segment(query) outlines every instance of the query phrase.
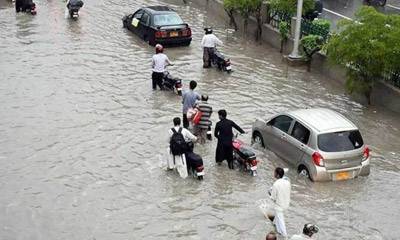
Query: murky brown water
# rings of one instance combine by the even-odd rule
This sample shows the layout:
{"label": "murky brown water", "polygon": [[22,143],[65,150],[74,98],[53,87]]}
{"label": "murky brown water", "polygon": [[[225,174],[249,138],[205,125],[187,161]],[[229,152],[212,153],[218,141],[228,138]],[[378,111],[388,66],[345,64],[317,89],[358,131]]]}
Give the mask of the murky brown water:
{"label": "murky brown water", "polygon": [[[165,3],[161,1],[86,1],[79,20],[75,22],[64,18],[64,3],[56,0],[38,1],[38,16],[15,14],[12,5],[1,0],[0,22],[0,239],[235,239],[262,239],[272,227],[264,220],[255,203],[259,199],[266,198],[266,192],[273,182],[272,171],[275,166],[287,166],[272,153],[258,148],[258,155],[262,161],[257,178],[214,165],[215,142],[195,149],[205,158],[206,176],[202,183],[191,179],[183,180],[173,173],[164,171],[159,159],[166,146],[167,131],[173,117],[180,116],[180,99],[171,93],[151,91],[149,59],[153,53],[152,48],[122,28],[121,17],[142,5]],[[400,235],[399,225],[400,143],[400,116],[379,109],[363,107],[349,98],[341,87],[318,75],[306,73],[303,69],[287,68],[276,49],[256,45],[225,29],[225,22],[207,14],[203,7],[192,4],[185,6],[179,1],[168,1],[194,29],[194,41],[190,47],[167,49],[167,53],[176,64],[169,70],[175,75],[181,76],[186,84],[191,80],[198,80],[200,92],[209,94],[214,109],[227,108],[230,117],[249,131],[254,118],[297,107],[329,107],[342,113],[354,121],[360,127],[366,142],[373,148],[372,172],[370,176],[345,182],[327,183],[311,183],[291,172],[293,191],[291,208],[286,217],[289,234],[297,233],[305,222],[317,222],[321,229],[317,239],[398,239]],[[227,44],[222,50],[231,57],[236,71],[230,75],[218,72],[214,69],[202,70],[200,41],[204,25],[215,25],[216,32]],[[251,137],[247,134],[244,138],[248,143]]]}

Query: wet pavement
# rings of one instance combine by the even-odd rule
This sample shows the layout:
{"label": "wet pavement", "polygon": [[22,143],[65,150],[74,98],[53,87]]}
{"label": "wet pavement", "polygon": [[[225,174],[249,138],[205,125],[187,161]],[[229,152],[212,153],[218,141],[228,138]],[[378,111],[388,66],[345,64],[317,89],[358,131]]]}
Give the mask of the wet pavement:
{"label": "wet pavement", "polygon": [[[167,145],[167,130],[172,124],[172,118],[180,115],[180,98],[169,92],[151,91],[150,60],[154,50],[122,27],[121,17],[143,5],[166,4],[172,5],[193,28],[193,42],[190,47],[173,48],[165,50],[175,65],[169,69],[171,73],[182,78],[186,87],[191,79],[199,82],[198,91],[209,95],[214,109],[226,108],[230,118],[249,131],[254,120],[280,111],[302,107],[328,107],[343,114],[355,122],[360,128],[365,140],[372,148],[371,176],[344,182],[313,183],[297,175],[292,168],[289,174],[292,182],[292,205],[286,217],[289,234],[298,233],[305,222],[316,222],[321,229],[317,239],[374,239],[397,239],[400,234],[398,223],[400,194],[397,190],[400,183],[400,116],[378,108],[367,108],[349,98],[341,85],[323,76],[286,66],[277,50],[265,45],[259,45],[225,28],[226,24],[220,19],[207,13],[204,8],[192,3],[183,6],[180,1],[86,1],[78,22],[64,18],[64,3],[58,0],[38,1],[38,16],[15,14],[11,4],[2,3],[0,11],[0,193],[0,239],[224,239],[263,239],[266,232],[272,230],[258,209],[256,201],[267,197],[267,190],[273,184],[272,171],[276,166],[288,166],[272,153],[255,146],[260,160],[259,176],[252,177],[239,171],[230,171],[226,165],[214,166],[215,141],[195,149],[205,160],[206,173],[205,180],[201,182],[191,179],[182,180],[174,173],[165,171],[161,159]],[[235,71],[230,75],[212,69],[202,70],[200,40],[205,25],[217,26],[215,32],[227,45],[220,49],[230,57]],[[241,138],[249,144],[250,138],[248,133]]]}
{"label": "wet pavement", "polygon": [[[336,30],[336,26],[338,22],[342,19],[353,19],[356,13],[361,7],[365,5],[364,0],[336,0],[338,1],[322,0],[324,9],[320,17],[326,19],[330,20],[332,23],[332,30]],[[376,6],[374,5],[376,9],[380,12],[387,14],[400,14],[400,0],[388,0],[384,7]]]}

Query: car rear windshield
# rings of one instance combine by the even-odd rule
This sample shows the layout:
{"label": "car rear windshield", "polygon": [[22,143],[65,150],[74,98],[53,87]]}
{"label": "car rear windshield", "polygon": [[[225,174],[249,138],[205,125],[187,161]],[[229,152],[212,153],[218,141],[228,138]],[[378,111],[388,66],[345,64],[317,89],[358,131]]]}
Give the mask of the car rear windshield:
{"label": "car rear windshield", "polygon": [[352,150],[357,149],[363,146],[363,140],[359,131],[358,130],[354,130],[352,131],[348,131],[328,133],[322,134],[318,136],[318,148],[323,151],[328,152],[339,152]]}
{"label": "car rear windshield", "polygon": [[183,22],[179,15],[175,13],[171,13],[167,14],[163,14],[155,15],[154,18],[154,25],[158,26],[173,25],[178,25],[183,24]]}

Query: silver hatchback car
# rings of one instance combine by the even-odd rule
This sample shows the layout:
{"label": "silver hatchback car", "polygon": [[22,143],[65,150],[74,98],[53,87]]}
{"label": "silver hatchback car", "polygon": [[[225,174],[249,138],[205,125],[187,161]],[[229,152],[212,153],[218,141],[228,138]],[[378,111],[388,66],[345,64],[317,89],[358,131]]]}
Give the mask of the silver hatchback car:
{"label": "silver hatchback car", "polygon": [[306,174],[311,180],[316,181],[344,180],[354,178],[358,176],[367,176],[370,172],[370,150],[364,143],[361,135],[357,127],[349,120],[342,115],[332,110],[319,108],[320,109],[304,109],[291,111],[276,115],[265,121],[258,118],[253,125],[252,132],[252,140],[269,149],[277,155],[295,166],[298,172]]}

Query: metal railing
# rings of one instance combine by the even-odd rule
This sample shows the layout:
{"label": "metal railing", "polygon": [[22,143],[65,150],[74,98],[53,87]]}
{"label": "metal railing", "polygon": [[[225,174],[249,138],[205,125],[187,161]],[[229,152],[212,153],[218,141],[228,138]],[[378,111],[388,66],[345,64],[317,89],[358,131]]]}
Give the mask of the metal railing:
{"label": "metal railing", "polygon": [[398,71],[392,71],[391,73],[387,74],[383,77],[384,81],[398,88],[400,88],[400,70],[396,70]]}
{"label": "metal railing", "polygon": [[291,24],[291,17],[288,15],[276,12],[270,12],[269,15],[269,25],[270,25],[276,29],[279,29],[279,26],[280,22],[285,21],[289,24],[289,28]]}
{"label": "metal railing", "polygon": [[327,40],[330,33],[330,30],[321,26],[313,24],[311,21],[308,21],[303,19],[301,27],[301,31],[302,35],[317,35],[321,36],[324,40],[325,41]]}

